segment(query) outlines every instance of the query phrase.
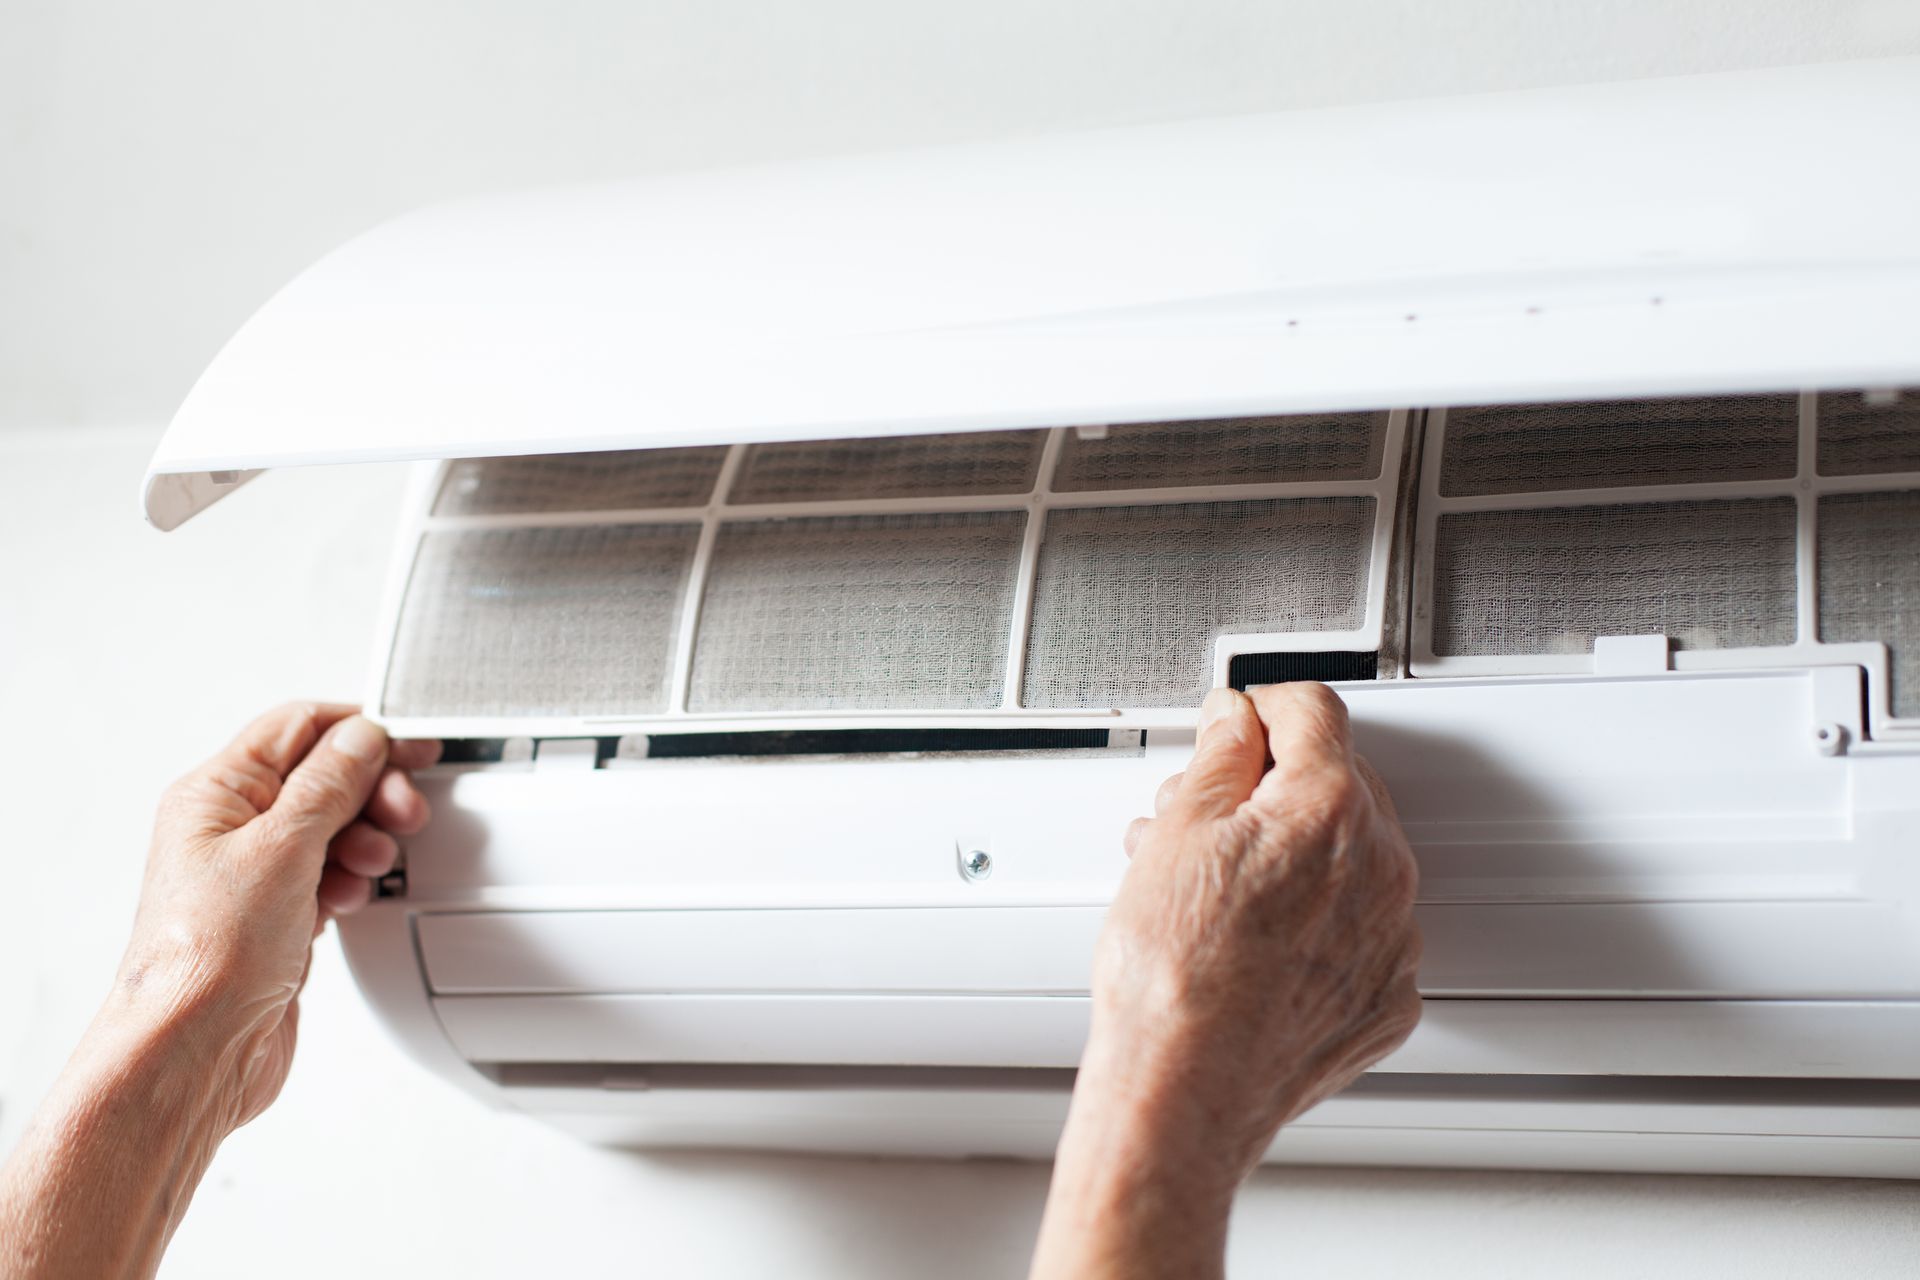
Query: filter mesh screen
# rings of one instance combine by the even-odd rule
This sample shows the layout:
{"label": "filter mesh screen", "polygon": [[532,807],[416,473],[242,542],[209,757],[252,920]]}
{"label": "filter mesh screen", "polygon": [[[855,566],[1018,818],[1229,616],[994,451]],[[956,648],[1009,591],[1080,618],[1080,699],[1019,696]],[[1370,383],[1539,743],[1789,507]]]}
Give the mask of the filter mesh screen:
{"label": "filter mesh screen", "polygon": [[1893,714],[1902,717],[1920,716],[1920,490],[1824,496],[1819,502],[1818,607],[1820,640],[1831,642],[1882,641],[1890,648],[1890,697]]}
{"label": "filter mesh screen", "polygon": [[1433,650],[1436,655],[1584,653],[1598,635],[1667,634],[1679,648],[1728,648],[1792,643],[1795,632],[1795,504],[1790,497],[1452,513],[1439,517],[1434,557]]}
{"label": "filter mesh screen", "polygon": [[1909,388],[1890,403],[1874,404],[1859,392],[1823,393],[1818,400],[1817,469],[1823,475],[1851,475],[1920,470],[1920,392]]}
{"label": "filter mesh screen", "polygon": [[1039,559],[1023,691],[1025,705],[1035,707],[1171,707],[1197,704],[1212,684],[1213,642],[1223,634],[1357,629],[1364,619],[1375,500],[1345,497],[1055,510],[1049,514]]}
{"label": "filter mesh screen", "polygon": [[1449,496],[1792,477],[1797,465],[1798,398],[1792,394],[1473,407],[1448,409],[1440,479],[1442,493]]}
{"label": "filter mesh screen", "polygon": [[706,503],[728,451],[723,446],[458,460],[451,464],[432,513],[439,516],[478,515],[690,506]]}
{"label": "filter mesh screen", "polygon": [[1278,416],[1191,422],[1114,425],[1103,439],[1082,439],[1076,432],[1065,432],[1052,484],[1055,491],[1072,492],[1182,486],[1246,484],[1372,478],[1379,474],[1388,414],[1383,412]]}
{"label": "filter mesh screen", "polygon": [[1025,519],[1020,511],[939,515],[842,517],[730,523],[718,531],[696,635],[689,709],[694,711],[991,707],[1000,704],[1014,590]]}
{"label": "filter mesh screen", "polygon": [[384,697],[384,711],[394,715],[634,714],[664,711],[677,622],[699,528],[675,524],[436,532],[423,536],[409,582]]}
{"label": "filter mesh screen", "polygon": [[1046,433],[1042,431],[1008,431],[755,445],[748,449],[728,499],[734,504],[987,494],[1023,493],[1031,490]]}

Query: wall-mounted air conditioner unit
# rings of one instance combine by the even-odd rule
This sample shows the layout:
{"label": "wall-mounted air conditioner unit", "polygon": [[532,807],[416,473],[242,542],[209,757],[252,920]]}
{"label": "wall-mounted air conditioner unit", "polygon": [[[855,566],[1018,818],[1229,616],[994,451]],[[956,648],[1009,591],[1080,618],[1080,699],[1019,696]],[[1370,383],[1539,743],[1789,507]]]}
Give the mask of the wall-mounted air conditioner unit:
{"label": "wall-mounted air conditioner unit", "polygon": [[1888,158],[1888,139],[1920,134],[1920,62],[1893,61],[1185,124],[498,198],[402,218],[325,258],[250,321],[195,389],[151,467],[148,515],[169,528],[264,467],[347,460],[422,459],[399,545],[370,701],[395,734],[445,738],[446,761],[422,777],[438,818],[343,938],[367,996],[418,1058],[480,1096],[608,1142],[1045,1156],[1056,1138],[1086,1027],[1090,946],[1123,865],[1119,833],[1191,750],[1195,705],[1209,686],[1314,677],[1339,683],[1363,748],[1390,782],[1422,865],[1425,1021],[1401,1052],[1281,1135],[1274,1160],[1920,1175],[1920,393],[1920,264],[1920,176]]}

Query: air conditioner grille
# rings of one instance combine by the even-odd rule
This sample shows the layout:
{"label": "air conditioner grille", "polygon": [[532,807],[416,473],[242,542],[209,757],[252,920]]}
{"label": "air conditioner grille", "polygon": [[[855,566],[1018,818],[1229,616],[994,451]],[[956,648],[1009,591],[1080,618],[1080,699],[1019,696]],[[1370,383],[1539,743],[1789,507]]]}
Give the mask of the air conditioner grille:
{"label": "air conditioner grille", "polygon": [[1894,716],[1920,716],[1920,490],[1827,495],[1819,503],[1818,603],[1821,641],[1883,641],[1890,649],[1890,700]]}
{"label": "air conditioner grille", "polygon": [[428,532],[421,540],[404,604],[383,704],[388,714],[497,715],[645,714],[664,710],[681,601],[698,538],[698,525],[658,524]]}
{"label": "air conditioner grille", "polygon": [[1446,496],[1511,493],[1793,477],[1797,461],[1798,408],[1795,394],[1453,408],[1448,411],[1440,490]]}
{"label": "air conditioner grille", "polygon": [[1024,704],[1034,707],[1167,707],[1195,705],[1212,685],[1213,640],[1226,633],[1351,630],[1359,627],[1364,614],[1376,506],[1372,498],[1338,497],[1071,509],[1050,512],[1039,557],[1024,683]]}
{"label": "air conditioner grille", "polygon": [[1045,431],[1010,431],[767,444],[748,447],[727,501],[735,504],[1024,493],[1032,488],[1046,436]]}
{"label": "air conditioner grille", "polygon": [[1003,689],[1007,644],[1025,517],[1018,511],[940,515],[854,516],[726,523],[718,531],[696,632],[688,709],[694,711],[926,708],[980,708],[999,705]]}
{"label": "air conditioner grille", "polygon": [[459,460],[451,463],[432,512],[438,516],[465,516],[699,506],[709,499],[726,457],[724,446]]}
{"label": "air conditioner grille", "polygon": [[1679,649],[1720,648],[1788,644],[1795,635],[1795,504],[1791,497],[1447,513],[1439,517],[1433,563],[1434,611],[1431,649],[1438,655],[1585,653],[1597,635],[1667,634]]}
{"label": "air conditioner grille", "polygon": [[1853,475],[1920,471],[1920,391],[1891,392],[1888,398],[1870,397],[1859,392],[1823,393],[1818,399],[1818,471],[1824,475]]}
{"label": "air conditioner grille", "polygon": [[1114,425],[1099,439],[1071,431],[1064,436],[1052,486],[1059,493],[1183,486],[1253,484],[1374,478],[1381,470],[1386,413],[1348,413],[1260,417],[1193,422]]}

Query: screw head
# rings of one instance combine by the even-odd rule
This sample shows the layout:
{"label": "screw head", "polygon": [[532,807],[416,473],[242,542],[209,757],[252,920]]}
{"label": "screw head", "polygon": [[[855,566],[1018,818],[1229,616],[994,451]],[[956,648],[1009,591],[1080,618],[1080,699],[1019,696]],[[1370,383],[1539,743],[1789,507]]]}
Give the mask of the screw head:
{"label": "screw head", "polygon": [[986,851],[976,849],[963,852],[959,861],[963,875],[970,880],[979,880],[987,878],[992,872],[992,858]]}

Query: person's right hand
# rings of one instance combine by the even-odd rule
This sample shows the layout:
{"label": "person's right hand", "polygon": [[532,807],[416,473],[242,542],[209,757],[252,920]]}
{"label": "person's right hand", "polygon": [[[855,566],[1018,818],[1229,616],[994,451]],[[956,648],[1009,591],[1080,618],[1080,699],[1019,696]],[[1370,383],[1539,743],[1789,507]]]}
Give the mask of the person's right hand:
{"label": "person's right hand", "polygon": [[1059,1155],[1034,1275],[1089,1276],[1217,1274],[1232,1195],[1284,1123],[1339,1089],[1406,1039],[1420,1016],[1414,975],[1421,947],[1412,916],[1418,871],[1385,789],[1352,746],[1345,704],[1323,684],[1289,683],[1242,693],[1216,689],[1203,706],[1194,760],[1159,789],[1156,818],[1137,820],[1125,839],[1133,860],[1112,904],[1095,956],[1092,1026]]}
{"label": "person's right hand", "polygon": [[396,837],[416,833],[429,818],[427,804],[407,773],[438,758],[438,742],[397,742],[349,706],[291,703],[258,719],[220,753],[170,787],[160,807],[134,928],[112,992],[0,1175],[0,1276],[52,1280],[150,1277],[220,1141],[270,1104],[288,1074],[312,942],[329,918],[360,908],[399,854]]}

